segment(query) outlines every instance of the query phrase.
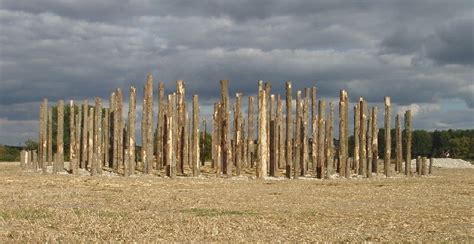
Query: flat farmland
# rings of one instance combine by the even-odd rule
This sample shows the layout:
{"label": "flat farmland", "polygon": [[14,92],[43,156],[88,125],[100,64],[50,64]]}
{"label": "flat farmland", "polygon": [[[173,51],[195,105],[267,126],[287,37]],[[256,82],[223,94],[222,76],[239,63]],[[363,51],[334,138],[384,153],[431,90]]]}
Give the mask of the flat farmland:
{"label": "flat farmland", "polygon": [[17,163],[0,163],[0,242],[91,241],[260,241],[466,241],[474,241],[474,169],[435,169],[433,175],[421,177],[402,177],[363,179],[339,179],[323,180],[309,179],[289,180],[281,179],[257,180],[239,176],[231,179],[217,178],[207,173],[198,178],[182,177],[171,179],[153,176],[138,176],[132,177],[102,176],[43,175],[39,173],[22,172]]}

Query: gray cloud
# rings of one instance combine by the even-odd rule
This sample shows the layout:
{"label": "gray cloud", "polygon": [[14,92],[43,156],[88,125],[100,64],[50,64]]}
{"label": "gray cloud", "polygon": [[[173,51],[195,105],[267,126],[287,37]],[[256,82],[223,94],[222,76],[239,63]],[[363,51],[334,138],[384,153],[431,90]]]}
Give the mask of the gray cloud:
{"label": "gray cloud", "polygon": [[[4,131],[18,131],[18,126],[23,125],[30,134],[35,134],[36,127],[26,126],[20,121],[34,121],[37,117],[38,102],[45,96],[53,103],[60,99],[90,100],[97,96],[107,100],[114,89],[120,86],[127,95],[129,85],[136,85],[140,102],[146,74],[152,71],[156,81],[164,81],[167,93],[175,90],[175,79],[185,79],[189,99],[193,93],[198,94],[207,114],[219,95],[219,79],[229,79],[231,98],[237,92],[255,96],[257,80],[272,81],[272,92],[284,94],[284,81],[293,80],[295,92],[316,84],[321,98],[334,99],[340,89],[348,89],[352,102],[362,96],[372,103],[379,103],[385,95],[391,96],[394,103],[401,106],[416,104],[437,104],[454,99],[465,101],[467,107],[457,109],[467,113],[474,108],[472,25],[473,7],[471,1],[432,2],[427,0],[407,1],[283,1],[155,1],[70,1],[50,0],[29,2],[8,0],[0,0],[0,117],[2,124],[0,131],[0,143],[25,141],[25,134],[16,137]],[[418,126],[432,129],[446,126],[474,127],[472,119],[462,123],[447,121],[432,112],[431,124],[422,123]]]}

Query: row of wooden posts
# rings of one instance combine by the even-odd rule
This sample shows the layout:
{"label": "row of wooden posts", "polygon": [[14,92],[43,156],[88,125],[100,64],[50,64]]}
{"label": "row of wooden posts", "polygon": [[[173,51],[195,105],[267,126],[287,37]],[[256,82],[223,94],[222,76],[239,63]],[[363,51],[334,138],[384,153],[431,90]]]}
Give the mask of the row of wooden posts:
{"label": "row of wooden posts", "polygon": [[[327,110],[325,100],[317,100],[317,87],[307,88],[296,92],[296,106],[293,102],[292,82],[286,82],[286,117],[283,113],[282,95],[271,94],[271,83],[258,81],[258,98],[257,137],[255,141],[254,97],[249,95],[247,120],[243,117],[242,104],[243,93],[236,93],[233,109],[233,120],[230,119],[231,109],[227,80],[220,80],[221,93],[220,101],[214,104],[212,119],[211,167],[215,169],[217,176],[224,175],[228,177],[241,175],[244,169],[254,168],[256,177],[277,176],[282,172],[288,179],[311,175],[318,178],[328,178],[335,173],[347,178],[354,174],[369,177],[378,172],[378,144],[377,107],[368,108],[366,101],[361,97],[354,107],[354,146],[353,157],[349,157],[349,99],[346,90],[340,90],[339,103],[339,141],[334,142],[334,104],[329,102]],[[158,112],[156,126],[154,126],[153,91],[153,77],[149,74],[144,87],[143,112],[141,124],[141,151],[137,158],[135,134],[136,114],[136,88],[130,87],[127,121],[123,120],[123,94],[120,88],[111,93],[109,108],[103,108],[101,98],[95,98],[95,106],[89,106],[87,99],[75,112],[74,102],[70,101],[70,145],[69,149],[70,173],[77,175],[79,168],[89,170],[91,175],[102,174],[104,168],[129,177],[137,170],[147,174],[164,169],[168,177],[186,174],[188,168],[193,176],[200,175],[200,150],[203,144],[199,135],[200,112],[198,95],[192,95],[192,120],[188,115],[184,80],[176,81],[176,91],[165,96],[164,85],[161,81],[158,87]],[[395,117],[396,141],[394,172],[412,175],[411,169],[412,117],[408,109],[404,116],[405,133],[402,133],[399,115]],[[52,162],[52,110],[48,106],[48,102],[45,98],[40,107],[39,140],[37,163],[30,166],[47,172],[48,162]],[[64,171],[64,103],[61,99],[57,105],[57,133],[53,172]],[[390,134],[392,113],[390,98],[385,96],[384,103],[385,150],[384,155],[383,174],[388,177],[393,173]],[[402,146],[402,134],[406,137]]]}

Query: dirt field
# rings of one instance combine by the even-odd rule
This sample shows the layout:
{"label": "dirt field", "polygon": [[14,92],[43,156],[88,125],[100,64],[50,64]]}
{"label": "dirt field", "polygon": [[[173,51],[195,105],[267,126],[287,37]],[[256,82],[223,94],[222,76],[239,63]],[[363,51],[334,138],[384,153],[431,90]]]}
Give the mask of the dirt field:
{"label": "dirt field", "polygon": [[121,177],[97,176],[44,175],[19,171],[18,164],[0,163],[0,242],[53,241],[93,241],[100,240],[145,241],[165,240],[172,241],[288,241],[448,241],[474,241],[474,169],[436,169],[433,176],[406,178],[402,177],[366,179],[298,180],[271,180],[261,181],[238,178],[230,179],[202,178],[196,179],[188,178],[170,179],[148,176],[125,178]]}

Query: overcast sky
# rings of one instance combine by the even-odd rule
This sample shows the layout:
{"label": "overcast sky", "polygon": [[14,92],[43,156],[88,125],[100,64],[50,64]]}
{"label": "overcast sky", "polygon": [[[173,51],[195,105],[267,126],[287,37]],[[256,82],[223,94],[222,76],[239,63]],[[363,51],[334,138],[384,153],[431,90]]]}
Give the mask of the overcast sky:
{"label": "overcast sky", "polygon": [[108,99],[112,90],[120,86],[127,95],[130,84],[137,87],[139,104],[147,72],[154,74],[155,82],[164,81],[168,92],[174,90],[176,79],[185,79],[188,95],[199,94],[204,113],[209,114],[208,106],[219,99],[219,79],[229,79],[231,98],[238,91],[248,95],[257,93],[257,80],[272,81],[273,92],[284,94],[284,81],[293,80],[295,90],[317,85],[319,98],[334,100],[340,89],[346,89],[352,102],[363,96],[373,105],[378,105],[381,117],[383,96],[391,96],[395,114],[408,108],[413,109],[415,129],[474,128],[474,48],[473,44],[474,4],[473,0],[339,1],[292,0],[229,1],[207,0],[196,1],[100,0],[48,0],[34,1],[0,0],[0,144],[18,145],[28,138],[37,139],[39,101],[45,96],[55,103],[58,99],[75,100],[92,99],[97,96]]}

